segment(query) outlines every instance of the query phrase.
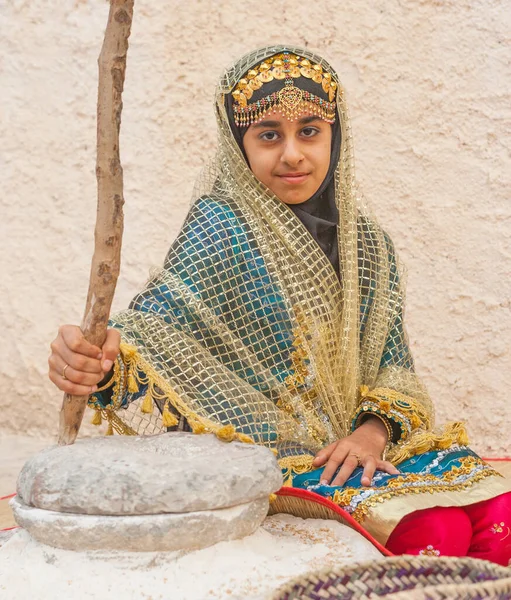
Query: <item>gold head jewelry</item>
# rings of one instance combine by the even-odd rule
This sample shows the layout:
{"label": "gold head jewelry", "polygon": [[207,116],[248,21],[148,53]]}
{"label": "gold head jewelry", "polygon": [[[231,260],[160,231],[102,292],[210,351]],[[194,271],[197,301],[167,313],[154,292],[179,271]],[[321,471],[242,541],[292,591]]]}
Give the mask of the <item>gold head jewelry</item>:
{"label": "gold head jewelry", "polygon": [[[234,118],[237,126],[247,126],[260,121],[271,112],[278,110],[287,118],[292,121],[303,115],[316,115],[329,123],[334,123],[335,117],[337,83],[332,80],[332,75],[324,71],[321,65],[312,63],[309,59],[285,52],[268,58],[250,70],[245,77],[239,80],[232,94],[234,102]],[[321,87],[324,93],[328,95],[328,101],[308,91],[301,89],[294,85],[294,80],[301,77],[310,79]],[[284,87],[256,101],[249,103],[255,92],[274,79],[285,80]]]}

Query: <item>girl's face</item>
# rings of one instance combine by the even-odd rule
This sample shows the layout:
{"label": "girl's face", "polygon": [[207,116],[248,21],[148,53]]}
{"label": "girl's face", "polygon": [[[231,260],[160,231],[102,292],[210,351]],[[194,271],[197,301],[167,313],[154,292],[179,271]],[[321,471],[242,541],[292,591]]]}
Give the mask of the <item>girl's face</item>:
{"label": "girl's face", "polygon": [[261,122],[252,124],[248,129],[243,139],[243,144],[250,168],[256,177],[264,184],[285,204],[300,204],[312,197],[321,185],[329,169],[331,149],[331,125],[318,117],[307,116],[295,121],[290,121],[279,112],[266,116]]}

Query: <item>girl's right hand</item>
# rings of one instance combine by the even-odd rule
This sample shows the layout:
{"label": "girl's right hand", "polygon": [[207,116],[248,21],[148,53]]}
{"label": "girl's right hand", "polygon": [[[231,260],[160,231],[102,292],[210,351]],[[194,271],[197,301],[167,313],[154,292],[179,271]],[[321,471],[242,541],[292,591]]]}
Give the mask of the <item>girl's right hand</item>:
{"label": "girl's right hand", "polygon": [[62,391],[72,395],[83,396],[89,395],[97,390],[97,385],[112,370],[114,362],[120,352],[120,332],[115,329],[108,329],[106,338],[102,348],[91,344],[86,341],[80,328],[74,325],[64,325],[59,328],[58,335],[51,344],[51,354],[48,360],[50,380]]}

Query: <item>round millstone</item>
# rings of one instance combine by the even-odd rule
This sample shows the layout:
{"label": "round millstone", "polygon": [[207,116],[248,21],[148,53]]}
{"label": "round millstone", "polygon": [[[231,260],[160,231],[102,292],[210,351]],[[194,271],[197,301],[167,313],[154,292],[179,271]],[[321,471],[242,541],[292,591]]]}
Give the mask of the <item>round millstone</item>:
{"label": "round millstone", "polygon": [[76,551],[98,550],[143,552],[148,551],[161,551],[194,550],[207,547],[219,542],[241,538],[252,534],[264,520],[268,510],[269,501],[267,497],[224,509],[199,511],[181,514],[171,514],[118,516],[90,515],[62,513],[27,506],[15,498],[10,502],[17,522],[30,533],[33,538],[50,546]]}
{"label": "round millstone", "polygon": [[268,496],[282,486],[282,475],[274,456],[270,450],[256,445],[220,441],[213,435],[197,435],[176,432],[147,437],[110,437],[83,439],[70,446],[55,446],[42,451],[27,461],[19,475],[17,491],[19,505],[63,513],[120,516],[159,515],[173,513],[190,513],[201,511],[211,511],[244,505]]}

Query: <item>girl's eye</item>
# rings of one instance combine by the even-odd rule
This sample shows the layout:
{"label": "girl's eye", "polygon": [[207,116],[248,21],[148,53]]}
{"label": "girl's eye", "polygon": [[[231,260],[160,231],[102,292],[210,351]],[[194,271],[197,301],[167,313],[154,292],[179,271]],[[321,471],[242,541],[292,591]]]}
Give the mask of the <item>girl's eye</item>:
{"label": "girl's eye", "polygon": [[300,132],[306,137],[312,137],[319,133],[319,129],[318,129],[314,127],[306,127]]}
{"label": "girl's eye", "polygon": [[268,131],[263,133],[259,136],[261,140],[268,141],[275,141],[278,137],[278,136],[277,132],[273,131]]}

